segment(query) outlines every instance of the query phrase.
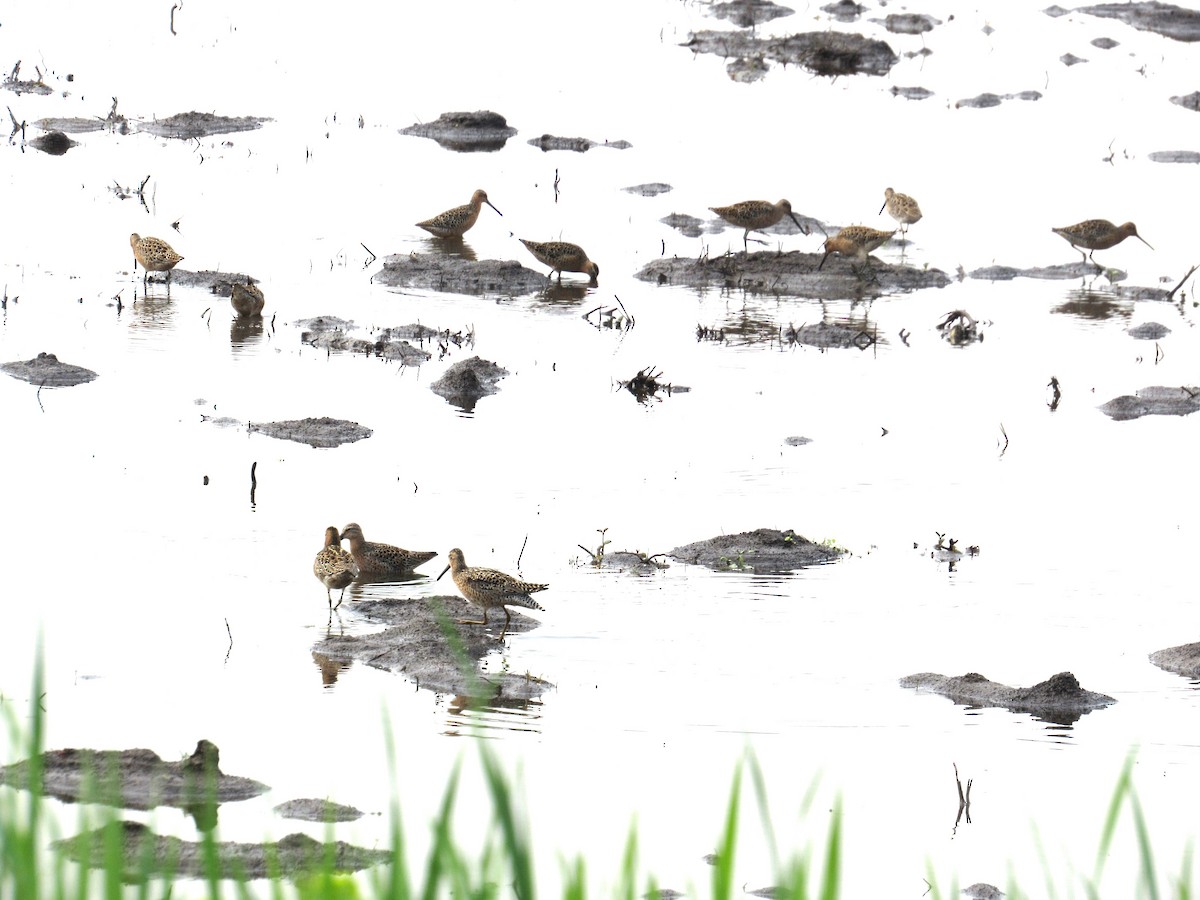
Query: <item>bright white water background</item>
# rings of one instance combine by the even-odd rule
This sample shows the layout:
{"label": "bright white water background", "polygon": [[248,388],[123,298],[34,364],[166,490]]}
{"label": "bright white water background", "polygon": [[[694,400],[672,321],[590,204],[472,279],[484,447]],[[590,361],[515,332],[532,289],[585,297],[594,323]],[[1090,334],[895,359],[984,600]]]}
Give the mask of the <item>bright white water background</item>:
{"label": "bright white water background", "polygon": [[[870,7],[857,24],[838,27],[814,4],[758,28],[765,35],[839,27],[886,39],[902,58],[887,77],[825,78],[776,66],[758,84],[733,83],[722,60],[680,47],[693,29],[730,28],[698,4],[661,0],[342,4],[320,10],[187,0],[169,32],[170,4],[154,2],[12,4],[0,13],[0,68],[41,66],[54,96],[2,96],[19,120],[119,112],[143,121],[191,110],[272,118],[261,130],[193,141],[93,132],[62,157],[3,146],[0,278],[10,299],[0,324],[0,361],[49,353],[100,373],[93,384],[54,390],[0,377],[0,514],[6,534],[0,692],[23,719],[39,634],[47,664],[48,747],[151,748],[173,759],[206,737],[220,746],[223,770],[270,783],[269,795],[220,809],[220,838],[250,841],[325,828],[277,819],[270,807],[296,796],[322,796],[375,813],[335,833],[367,847],[386,844],[388,799],[397,792],[417,864],[450,767],[464,759],[463,841],[483,835],[486,804],[468,734],[481,732],[520,779],[547,897],[566,858],[582,852],[601,897],[635,816],[644,874],[703,897],[736,760],[752,747],[765,769],[781,848],[795,852],[824,836],[835,796],[845,804],[844,896],[922,896],[928,869],[944,888],[983,880],[1042,896],[1050,877],[1068,896],[1092,868],[1103,811],[1126,753],[1137,747],[1136,782],[1163,869],[1175,872],[1194,833],[1200,703],[1194,684],[1149,664],[1147,652],[1195,640],[1196,417],[1111,421],[1095,407],[1138,388],[1199,381],[1192,283],[1174,305],[1113,299],[1108,281],[954,280],[949,287],[854,304],[654,286],[633,277],[652,258],[742,251],[738,229],[688,239],[658,220],[744,199],[790,199],[796,211],[834,224],[892,225],[876,214],[889,184],[920,200],[907,260],[946,270],[1063,264],[1079,257],[1048,229],[1095,217],[1135,221],[1154,250],[1133,239],[1097,257],[1128,272],[1127,284],[1172,287],[1200,257],[1195,228],[1196,167],[1151,162],[1152,151],[1200,149],[1200,115],[1167,101],[1198,89],[1197,47],[1080,13],[1053,19],[1027,3],[918,6],[944,22],[921,40],[867,21],[901,9]],[[557,686],[529,708],[463,711],[398,674],[353,664],[326,686],[309,650],[328,632],[371,630],[349,600],[331,620],[310,566],[326,526],[354,521],[373,539],[441,553],[415,582],[362,589],[355,598],[444,594],[445,551],[549,584],[538,629],[509,637],[486,665],[544,677]],[[494,201],[465,240],[478,256],[534,263],[516,237],[577,241],[601,267],[600,285],[572,303],[389,290],[370,281],[386,254],[437,250],[412,223],[463,202],[480,186]],[[578,543],[652,552],[754,527],[786,528],[851,550],[843,562],[782,577],[680,565],[645,580],[582,566]],[[1065,728],[999,709],[971,710],[896,685],[911,672],[979,673],[1026,687],[1065,669],[1118,702]],[[336,314],[366,329],[413,323],[475,331],[475,346],[415,369],[302,345],[294,319]],[[169,239],[190,268],[247,272],[263,282],[268,326],[262,335],[231,342],[228,300],[178,286],[143,289],[126,240],[132,230]],[[696,327],[761,323],[760,332],[827,318],[874,324],[881,342],[864,353],[754,341],[697,342]],[[499,153],[455,153],[397,130],[449,110],[497,110],[520,132]],[[262,421],[332,415],[374,428],[371,439],[324,451],[202,422],[204,414]],[[475,353],[510,370],[499,390],[467,415],[428,389],[450,363]],[[692,390],[643,407],[616,385],[650,364]],[[757,888],[774,879],[748,807],[736,881]],[[983,323],[984,342],[954,349],[934,329],[942,314],[961,307]],[[526,142],[545,133],[632,142],[629,149],[544,153]],[[598,331],[580,317],[617,296],[637,321],[629,332]],[[982,549],[951,571],[927,555],[937,531]],[[1132,886],[1133,838],[1120,837],[1104,883],[1119,893]],[[955,828],[954,765],[973,782],[972,822]],[[1043,98],[956,110],[958,99],[1031,90]],[[129,814],[194,840],[183,813]],[[1125,332],[1149,320],[1173,329],[1157,346]],[[772,237],[770,247],[819,251],[817,235]],[[146,178],[149,210],[109,189]],[[621,188],[655,180],[675,190],[649,199]],[[388,779],[385,721],[398,746],[397,785]],[[929,88],[923,102],[893,96],[892,86]],[[1063,385],[1058,409],[1048,408],[1051,375]],[[801,816],[804,794],[820,778],[815,805]]]}

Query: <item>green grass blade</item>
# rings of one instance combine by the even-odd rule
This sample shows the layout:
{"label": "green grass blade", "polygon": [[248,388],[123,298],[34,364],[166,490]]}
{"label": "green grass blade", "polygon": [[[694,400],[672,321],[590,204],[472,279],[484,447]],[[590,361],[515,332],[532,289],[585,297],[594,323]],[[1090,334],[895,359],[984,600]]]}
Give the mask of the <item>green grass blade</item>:
{"label": "green grass blade", "polygon": [[713,886],[712,890],[713,900],[729,900],[732,896],[737,833],[738,829],[742,767],[739,762],[734,774],[724,829],[716,853],[717,857],[713,870]]}

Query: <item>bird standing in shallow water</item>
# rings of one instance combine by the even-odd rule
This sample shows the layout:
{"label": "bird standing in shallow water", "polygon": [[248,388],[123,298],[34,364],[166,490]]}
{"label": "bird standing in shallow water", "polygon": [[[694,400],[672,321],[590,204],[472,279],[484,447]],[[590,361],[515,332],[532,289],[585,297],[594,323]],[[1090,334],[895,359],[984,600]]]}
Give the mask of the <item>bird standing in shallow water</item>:
{"label": "bird standing in shallow water", "polygon": [[241,318],[250,318],[261,315],[265,302],[265,297],[261,289],[249,282],[244,285],[238,283],[232,284],[231,297],[231,305]]}
{"label": "bird standing in shallow water", "polygon": [[482,204],[486,203],[500,215],[504,215],[490,202],[485,191],[479,188],[473,194],[468,204],[455,207],[424,221],[415,224],[439,238],[459,238],[475,224],[480,213]]}
{"label": "bird standing in shallow water", "polygon": [[[1134,222],[1127,222],[1118,227],[1108,220],[1092,219],[1062,228],[1052,228],[1052,231],[1065,239],[1083,254],[1085,262],[1089,260],[1097,266],[1092,255],[1096,249],[1108,249],[1120,243],[1128,237],[1135,236],[1153,250],[1154,248],[1139,235]],[[1084,254],[1082,248],[1087,248],[1089,252]]]}
{"label": "bird standing in shallow water", "polygon": [[524,239],[519,239],[536,259],[552,268],[552,272],[548,274],[548,278],[557,270],[559,285],[564,271],[583,273],[589,275],[593,283],[597,282],[599,269],[598,265],[589,259],[585,251],[578,245],[564,241],[537,242]]}
{"label": "bird standing in shallow water", "polygon": [[819,271],[831,253],[839,253],[846,256],[854,256],[859,262],[867,262],[869,253],[883,244],[894,235],[895,231],[880,231],[863,226],[853,225],[842,229],[837,235],[826,240],[824,246],[825,253],[818,267]]}
{"label": "bird standing in shallow water", "polygon": [[[327,597],[330,609],[335,609],[341,605],[345,589],[358,575],[358,568],[351,555],[340,547],[341,537],[336,527],[331,526],[326,528],[324,548],[315,556],[313,567],[314,575],[327,587]],[[332,588],[341,588],[341,593],[337,607],[333,604],[330,592]]]}
{"label": "bird standing in shallow water", "polygon": [[413,569],[436,556],[435,551],[410,551],[389,544],[365,541],[361,527],[356,523],[350,523],[345,526],[341,533],[342,538],[350,542],[350,553],[359,570],[358,577],[365,580],[381,580],[411,574]]}
{"label": "bird standing in shallow water", "polygon": [[169,282],[171,269],[184,258],[175,252],[167,242],[155,237],[149,236],[142,238],[137,232],[130,235],[130,241],[136,262],[141,264],[145,270],[144,283],[148,278],[150,271],[162,271],[167,272],[167,278]]}
{"label": "bird standing in shallow water", "polygon": [[788,200],[782,199],[775,204],[759,200],[744,201],[728,206],[709,208],[727,222],[735,226],[744,228],[744,246],[748,251],[748,235],[750,231],[762,231],[777,224],[786,213],[806,236],[811,232],[797,219]]}
{"label": "bird standing in shallow water", "polygon": [[447,571],[451,571],[454,582],[465,598],[473,605],[483,609],[483,620],[458,620],[458,624],[488,624],[488,609],[502,608],[505,615],[505,623],[500,636],[502,641],[510,623],[509,604],[531,609],[544,610],[529,594],[547,589],[548,585],[525,582],[497,570],[488,568],[467,566],[461,549],[455,548],[448,553],[449,563],[439,575],[439,580]]}
{"label": "bird standing in shallow water", "polygon": [[915,199],[905,194],[895,192],[892,188],[888,186],[885,190],[885,202],[881,207],[880,214],[886,209],[891,217],[899,223],[902,234],[906,235],[908,226],[917,222],[922,218],[922,213]]}

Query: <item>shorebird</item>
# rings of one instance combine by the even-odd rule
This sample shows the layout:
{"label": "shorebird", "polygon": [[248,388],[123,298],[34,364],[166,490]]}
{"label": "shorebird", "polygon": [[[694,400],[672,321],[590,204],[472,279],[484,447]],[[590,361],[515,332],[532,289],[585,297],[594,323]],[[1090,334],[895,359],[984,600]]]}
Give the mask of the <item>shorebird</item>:
{"label": "shorebird", "polygon": [[240,317],[247,318],[261,315],[265,302],[265,297],[261,289],[248,281],[245,285],[236,283],[232,285],[231,298],[231,305]]}
{"label": "shorebird", "polygon": [[[1052,228],[1052,231],[1065,239],[1083,255],[1085,261],[1089,261],[1098,266],[1092,255],[1096,249],[1108,249],[1120,243],[1128,237],[1134,236],[1153,249],[1138,233],[1134,222],[1126,222],[1118,227],[1108,220],[1098,219],[1090,219],[1070,226],[1059,228]],[[1087,248],[1089,252],[1084,254],[1082,248]]]}
{"label": "shorebird", "polygon": [[810,230],[802,225],[793,212],[790,202],[783,198],[775,204],[759,200],[744,201],[728,206],[708,208],[727,222],[733,225],[744,229],[744,246],[748,251],[748,235],[750,231],[761,231],[778,223],[787,214],[806,236]]}
{"label": "shorebird", "polygon": [[548,278],[557,270],[560,285],[564,271],[588,274],[593,283],[597,282],[599,270],[598,265],[589,259],[585,251],[579,245],[561,241],[541,242],[519,239],[536,259],[552,268]]}
{"label": "shorebird", "polygon": [[827,239],[823,245],[825,253],[818,267],[819,271],[831,254],[838,253],[848,256],[853,255],[859,262],[867,262],[869,253],[879,247],[894,235],[895,231],[880,231],[863,226],[853,225],[842,229],[836,236]]}
{"label": "shorebird", "polygon": [[921,219],[923,215],[915,199],[905,194],[895,192],[892,188],[888,187],[884,191],[885,201],[880,210],[881,215],[885,208],[891,217],[899,223],[902,234],[906,235],[908,226],[915,223]]}
{"label": "shorebird", "polygon": [[461,549],[455,548],[448,553],[449,563],[438,576],[439,580],[447,571],[451,571],[454,582],[468,602],[483,610],[483,620],[458,620],[459,624],[488,624],[488,609],[502,608],[505,615],[505,623],[500,636],[502,641],[510,623],[509,605],[521,606],[529,609],[544,610],[529,594],[547,589],[548,585],[526,582],[494,569],[467,566]]}
{"label": "shorebird", "polygon": [[[351,555],[341,548],[341,537],[336,527],[330,526],[325,530],[325,541],[323,549],[316,555],[313,566],[314,575],[326,586],[330,609],[335,609],[341,605],[345,590],[359,574],[358,567]],[[333,605],[330,591],[334,588],[342,589],[337,606]]]}
{"label": "shorebird", "polygon": [[411,574],[413,569],[436,556],[435,551],[410,551],[389,544],[365,541],[361,527],[356,523],[349,523],[342,529],[341,536],[350,543],[350,553],[359,570],[358,578],[369,580],[381,580]]}
{"label": "shorebird", "polygon": [[424,221],[415,224],[439,238],[455,238],[460,237],[475,224],[480,213],[482,204],[486,203],[500,215],[504,215],[490,202],[485,191],[479,188],[473,194],[468,204],[455,207]]}
{"label": "shorebird", "polygon": [[144,283],[148,278],[150,271],[162,271],[167,272],[167,280],[170,280],[170,271],[184,258],[175,252],[167,242],[155,237],[149,236],[143,239],[137,232],[130,235],[130,241],[136,262],[141,264],[145,270]]}

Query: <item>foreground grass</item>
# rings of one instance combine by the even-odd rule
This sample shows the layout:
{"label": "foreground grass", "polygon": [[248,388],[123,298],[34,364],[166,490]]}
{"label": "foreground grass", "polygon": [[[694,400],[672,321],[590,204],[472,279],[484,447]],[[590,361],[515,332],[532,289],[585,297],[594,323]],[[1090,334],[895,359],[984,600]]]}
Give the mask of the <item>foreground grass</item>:
{"label": "foreground grass", "polygon": [[[207,876],[184,880],[148,856],[131,862],[123,858],[123,823],[116,807],[101,807],[102,863],[85,869],[48,848],[56,836],[44,799],[40,766],[45,716],[35,701],[29,725],[23,733],[10,709],[5,712],[11,747],[23,747],[30,766],[30,791],[0,787],[0,900],[112,900],[192,897],[284,900],[434,900],[439,897],[532,900],[537,896],[533,846],[512,783],[486,741],[476,742],[492,812],[488,838],[482,850],[467,851],[454,840],[453,819],[457,803],[461,762],[453,768],[432,826],[432,845],[419,872],[410,867],[397,799],[391,799],[390,863],[353,877],[336,869],[330,838],[324,860],[309,871],[250,882],[220,878],[216,839],[210,830],[201,837]],[[734,770],[725,820],[719,830],[709,900],[729,900],[742,889],[733,883],[737,846],[746,829],[741,817],[744,780],[750,782],[763,836],[777,878],[773,897],[782,900],[834,900],[841,895],[842,815],[839,800],[828,815],[823,851],[815,861],[808,851],[784,859],[776,844],[768,806],[768,789],[755,757],[748,753]],[[1095,867],[1079,888],[1088,899],[1101,897],[1099,885],[1125,810],[1132,820],[1138,868],[1135,896],[1149,900],[1189,900],[1193,896],[1190,852],[1186,854],[1179,875],[1167,878],[1172,888],[1163,892],[1153,858],[1150,834],[1132,780],[1132,754],[1120,773],[1102,826]],[[637,833],[631,828],[617,872],[602,878],[619,900],[658,894],[654,879],[639,875]],[[588,871],[584,857],[563,862],[563,900],[585,900],[588,894]],[[1077,895],[1073,889],[1060,894],[1053,861],[1043,858],[1045,893],[1050,900]],[[80,832],[96,827],[87,806],[80,805]],[[958,896],[958,891],[943,895],[931,872],[929,896],[934,900]],[[43,681],[40,665],[34,677],[32,697],[42,697]],[[1006,887],[1010,900],[1026,895],[1012,883]],[[388,727],[389,759],[396,759]]]}

